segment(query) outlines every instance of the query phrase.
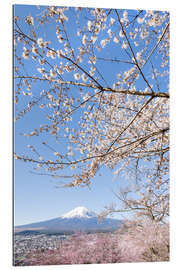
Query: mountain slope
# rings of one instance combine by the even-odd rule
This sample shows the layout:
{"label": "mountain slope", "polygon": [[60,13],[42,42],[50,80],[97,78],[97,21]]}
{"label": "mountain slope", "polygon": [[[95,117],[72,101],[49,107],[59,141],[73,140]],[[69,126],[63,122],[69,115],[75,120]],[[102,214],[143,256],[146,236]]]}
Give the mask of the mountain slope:
{"label": "mountain slope", "polygon": [[78,207],[60,217],[45,221],[18,226],[15,227],[15,232],[27,231],[28,230],[46,232],[51,232],[72,231],[95,231],[100,230],[104,231],[115,230],[119,228],[123,222],[120,220],[108,218],[104,219],[103,222],[99,223],[96,214],[93,212],[84,207]]}

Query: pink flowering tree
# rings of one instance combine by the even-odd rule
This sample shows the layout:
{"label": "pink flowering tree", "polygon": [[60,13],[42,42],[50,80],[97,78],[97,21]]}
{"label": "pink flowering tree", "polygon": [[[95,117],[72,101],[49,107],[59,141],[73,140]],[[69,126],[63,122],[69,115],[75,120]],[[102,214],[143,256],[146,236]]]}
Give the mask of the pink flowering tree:
{"label": "pink flowering tree", "polygon": [[169,228],[167,224],[162,226],[156,223],[146,222],[147,223],[135,224],[126,224],[126,231],[120,231],[113,234],[109,233],[89,234],[90,235],[84,234],[76,235],[62,242],[60,249],[56,250],[38,251],[30,253],[23,262],[23,265],[49,265],[72,264],[98,264],[134,262],[146,262],[169,261]]}
{"label": "pink flowering tree", "polygon": [[37,11],[24,18],[15,14],[14,21],[14,79],[15,119],[16,125],[35,111],[41,116],[42,122],[31,124],[22,134],[32,142],[23,153],[15,152],[15,158],[36,165],[39,170],[39,174],[49,174],[55,178],[63,178],[65,187],[90,185],[92,179],[103,166],[113,169],[116,177],[121,176],[127,184],[125,188],[116,193],[121,202],[118,208],[110,207],[104,214],[116,211],[130,211],[149,217],[153,220],[160,222],[167,220],[168,215],[169,185],[169,120],[168,116],[169,96],[168,90],[169,66],[169,13],[157,11],[105,9],[95,8],[41,7]]}
{"label": "pink flowering tree", "polygon": [[100,234],[82,234],[71,237],[67,240],[63,241],[62,245],[59,250],[53,251],[49,250],[44,252],[38,251],[34,253],[28,255],[26,260],[23,262],[27,265],[48,265],[71,264],[89,264],[112,263],[118,263],[122,262],[122,256],[119,244],[118,239],[109,234],[98,233]]}

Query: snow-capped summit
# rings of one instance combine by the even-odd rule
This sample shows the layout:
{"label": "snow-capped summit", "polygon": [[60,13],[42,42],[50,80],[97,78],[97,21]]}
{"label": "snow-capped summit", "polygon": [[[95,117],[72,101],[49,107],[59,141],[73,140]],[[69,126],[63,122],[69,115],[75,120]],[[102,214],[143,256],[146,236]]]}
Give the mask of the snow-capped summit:
{"label": "snow-capped summit", "polygon": [[89,218],[96,217],[96,214],[93,212],[82,206],[78,207],[77,207],[72,210],[69,212],[63,215],[62,218]]}
{"label": "snow-capped summit", "polygon": [[113,231],[119,229],[123,222],[123,221],[115,219],[107,218],[106,218],[101,222],[99,223],[96,213],[93,212],[84,207],[81,206],[74,209],[60,217],[48,220],[38,222],[24,225],[18,226],[15,227],[15,231],[21,233],[26,232],[31,232],[31,230],[34,234],[35,232],[44,233],[64,233],[65,231],[69,232],[76,231],[86,231],[90,232],[101,231],[105,232],[106,231]]}

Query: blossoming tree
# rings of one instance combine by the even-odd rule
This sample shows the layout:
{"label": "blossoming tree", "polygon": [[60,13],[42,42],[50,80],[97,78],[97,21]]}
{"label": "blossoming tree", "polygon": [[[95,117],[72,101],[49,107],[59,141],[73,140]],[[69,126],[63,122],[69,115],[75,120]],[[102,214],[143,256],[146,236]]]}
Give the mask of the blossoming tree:
{"label": "blossoming tree", "polygon": [[169,94],[168,90],[169,66],[169,13],[156,11],[103,9],[97,8],[37,7],[37,11],[25,18],[14,15],[14,78],[15,120],[16,124],[24,119],[35,110],[43,119],[41,123],[35,122],[32,130],[25,131],[23,135],[31,139],[32,143],[24,153],[15,152],[15,158],[36,165],[41,174],[45,173],[57,178],[64,178],[66,187],[90,185],[92,180],[100,169],[104,166],[114,170],[117,177],[122,175],[127,182],[126,188],[116,194],[122,203],[120,208],[108,208],[104,214],[116,211],[134,211],[157,221],[162,221],[168,217],[169,183],[168,163],[169,159],[169,121],[168,116]]}
{"label": "blossoming tree", "polygon": [[152,262],[169,261],[169,228],[167,224],[163,225],[157,224],[147,223],[141,226],[130,227],[128,232],[111,234],[113,233],[98,233],[88,234],[78,233],[70,237],[62,242],[59,249],[53,250],[38,250],[29,252],[22,261],[17,260],[15,265],[45,265],[78,264],[98,264],[134,262]]}

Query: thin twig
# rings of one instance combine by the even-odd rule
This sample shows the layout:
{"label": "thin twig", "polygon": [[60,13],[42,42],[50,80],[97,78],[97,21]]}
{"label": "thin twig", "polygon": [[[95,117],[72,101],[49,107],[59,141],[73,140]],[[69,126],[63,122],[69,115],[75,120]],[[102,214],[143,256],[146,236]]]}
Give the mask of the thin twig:
{"label": "thin twig", "polygon": [[129,40],[127,36],[126,31],[125,31],[122,23],[119,17],[119,15],[117,11],[118,10],[115,10],[118,20],[119,23],[122,29],[123,33],[125,37],[131,52],[134,60],[135,62],[134,64],[136,65],[142,77],[153,94],[154,92],[151,86],[148,81],[145,77],[139,65],[133,50]]}

